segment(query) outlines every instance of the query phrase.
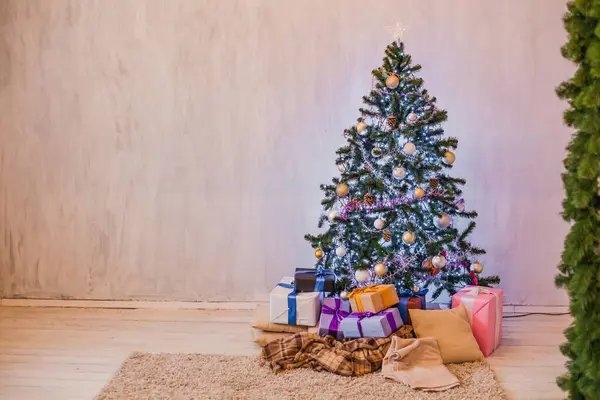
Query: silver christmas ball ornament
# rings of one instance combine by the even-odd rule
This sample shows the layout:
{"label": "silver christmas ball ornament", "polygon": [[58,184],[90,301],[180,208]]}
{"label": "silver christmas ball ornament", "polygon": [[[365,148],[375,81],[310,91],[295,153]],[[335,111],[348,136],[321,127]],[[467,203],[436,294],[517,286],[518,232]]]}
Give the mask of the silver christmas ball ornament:
{"label": "silver christmas ball ornament", "polygon": [[408,114],[406,121],[411,124],[416,122],[418,118],[417,114],[413,113],[409,113],[411,114]]}
{"label": "silver christmas ball ornament", "polygon": [[375,228],[380,230],[384,228],[385,224],[385,221],[380,218],[377,218],[374,222],[374,226]]}
{"label": "silver christmas ball ornament", "polygon": [[346,253],[346,252],[345,248],[340,246],[336,250],[336,255],[339,257],[343,257]]}
{"label": "silver christmas ball ornament", "polygon": [[328,220],[331,222],[333,222],[339,215],[337,211],[335,209],[328,214]]}
{"label": "silver christmas ball ornament", "polygon": [[405,169],[403,167],[399,166],[393,169],[393,174],[394,178],[399,179],[401,179],[405,177],[406,173]]}
{"label": "silver christmas ball ornament", "polygon": [[408,142],[403,146],[403,150],[405,154],[411,155],[415,153],[416,151],[416,147],[412,142]]}
{"label": "silver christmas ball ornament", "polygon": [[447,261],[445,257],[441,255],[437,255],[432,258],[432,263],[435,267],[442,268],[446,266]]}
{"label": "silver christmas ball ornament", "polygon": [[370,278],[370,274],[368,270],[360,269],[362,270],[357,270],[355,273],[355,278],[357,282],[362,283],[363,283],[369,280]]}

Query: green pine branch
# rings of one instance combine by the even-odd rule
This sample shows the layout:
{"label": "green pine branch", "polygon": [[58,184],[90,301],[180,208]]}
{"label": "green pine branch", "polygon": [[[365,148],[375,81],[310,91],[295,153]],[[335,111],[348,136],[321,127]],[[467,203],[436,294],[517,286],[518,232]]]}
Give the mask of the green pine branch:
{"label": "green pine branch", "polygon": [[567,102],[568,108],[564,114],[564,123],[576,130],[567,147],[567,155],[564,160],[565,171],[562,176],[565,193],[562,216],[572,226],[565,240],[562,258],[555,281],[558,286],[566,289],[570,299],[570,309],[575,321],[565,332],[567,342],[561,348],[562,353],[570,359],[567,364],[568,372],[557,379],[557,383],[573,399],[600,399],[600,391],[600,339],[600,255],[598,251],[600,245],[598,179],[600,172],[599,155],[600,151],[600,29],[600,0],[578,0],[567,3],[568,11],[563,19],[569,38],[561,49],[563,56],[578,65],[572,78],[558,86],[556,92],[559,97]]}

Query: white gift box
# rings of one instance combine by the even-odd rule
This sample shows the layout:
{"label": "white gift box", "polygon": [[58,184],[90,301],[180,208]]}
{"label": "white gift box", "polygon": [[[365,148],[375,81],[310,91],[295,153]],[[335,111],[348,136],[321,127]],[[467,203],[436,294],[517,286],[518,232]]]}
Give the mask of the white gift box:
{"label": "white gift box", "polygon": [[[270,295],[270,321],[274,323],[287,324],[292,324],[306,326],[315,326],[318,322],[321,309],[321,304],[322,292],[307,292],[297,293],[295,298],[296,310],[296,317],[295,321],[288,321],[289,308],[288,307],[288,295],[293,292],[293,289],[280,286],[275,286]],[[294,277],[285,277],[279,282],[286,284],[293,284]]]}

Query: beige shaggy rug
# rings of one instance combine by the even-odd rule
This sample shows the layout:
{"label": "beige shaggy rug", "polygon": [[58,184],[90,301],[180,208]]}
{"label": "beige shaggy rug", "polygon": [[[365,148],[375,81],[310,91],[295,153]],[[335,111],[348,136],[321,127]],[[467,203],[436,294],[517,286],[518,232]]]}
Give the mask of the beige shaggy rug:
{"label": "beige shaggy rug", "polygon": [[361,377],[350,378],[303,368],[275,375],[265,366],[261,366],[258,357],[187,354],[162,354],[134,353],[123,365],[110,382],[96,398],[101,400],[118,399],[187,399],[258,399],[262,400],[307,399],[394,399],[497,400],[507,398],[488,365],[484,362],[449,365],[450,371],[456,375],[461,383],[459,387],[440,393],[414,391],[403,385],[383,378],[379,372]]}

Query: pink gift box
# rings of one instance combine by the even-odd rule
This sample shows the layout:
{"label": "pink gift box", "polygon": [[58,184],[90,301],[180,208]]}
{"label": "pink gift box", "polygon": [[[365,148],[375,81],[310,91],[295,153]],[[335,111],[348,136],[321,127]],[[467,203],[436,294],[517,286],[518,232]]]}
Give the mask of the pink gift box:
{"label": "pink gift box", "polygon": [[502,334],[502,321],[503,293],[503,289],[474,286],[467,286],[452,296],[452,306],[453,308],[463,304],[467,310],[470,320],[473,333],[476,340],[482,352],[487,358],[501,342]]}

